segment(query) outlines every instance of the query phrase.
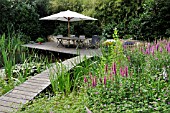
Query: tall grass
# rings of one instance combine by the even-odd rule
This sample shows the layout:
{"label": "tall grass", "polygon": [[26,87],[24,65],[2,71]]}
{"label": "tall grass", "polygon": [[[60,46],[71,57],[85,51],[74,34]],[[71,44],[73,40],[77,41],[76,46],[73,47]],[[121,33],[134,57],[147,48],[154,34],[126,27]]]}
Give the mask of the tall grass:
{"label": "tall grass", "polygon": [[[72,69],[70,70],[66,69],[69,67],[61,63],[56,63],[54,68],[50,71],[50,79],[52,86],[53,92],[56,93],[61,92],[66,94],[67,95],[71,93],[72,92],[77,91],[80,87],[82,83],[83,78],[84,80],[84,75],[87,75],[89,73],[89,69],[94,66],[92,62],[94,62],[90,59],[87,59],[85,56],[84,60],[85,58],[84,62],[79,63],[81,64],[75,65],[76,63],[74,61],[70,63],[74,66],[76,66]],[[93,60],[96,59],[95,57]]]}
{"label": "tall grass", "polygon": [[[12,66],[14,66],[19,60],[20,58],[20,62],[21,61],[25,59],[25,57],[23,57],[25,53],[23,53],[21,47],[22,43],[19,37],[19,34],[8,34],[7,37],[4,33],[0,38],[0,45],[1,43],[0,53],[2,54],[2,58],[1,56],[0,60],[2,64],[1,66],[3,66],[5,68],[6,76],[7,79],[10,79],[12,75]],[[23,56],[21,56],[22,54]]]}
{"label": "tall grass", "polygon": [[[1,53],[0,60],[0,64],[1,62],[0,68],[4,68],[5,70],[5,76],[3,79],[0,75],[0,82],[4,84],[1,84],[0,87],[0,94],[4,94],[15,86],[21,83],[22,83],[30,77],[28,76],[32,76],[43,71],[43,70],[47,68],[47,65],[49,62],[48,58],[37,54],[33,52],[34,53],[30,54],[29,53],[28,49],[21,46],[21,45],[25,43],[20,39],[22,39],[24,35],[20,34],[21,33],[15,34],[15,32],[13,32],[6,35],[4,33],[1,37],[0,35],[0,46],[1,44],[0,51],[0,55]],[[26,38],[25,36],[24,38]]]}

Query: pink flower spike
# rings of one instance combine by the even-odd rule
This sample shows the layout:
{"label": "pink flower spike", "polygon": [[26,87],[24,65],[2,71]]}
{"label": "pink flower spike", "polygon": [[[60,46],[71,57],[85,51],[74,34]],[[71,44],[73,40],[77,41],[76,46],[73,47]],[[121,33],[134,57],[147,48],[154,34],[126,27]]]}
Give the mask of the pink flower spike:
{"label": "pink flower spike", "polygon": [[123,78],[124,76],[124,72],[121,66],[120,69],[120,74]]}
{"label": "pink flower spike", "polygon": [[106,85],[106,76],[104,76],[104,85]]}
{"label": "pink flower spike", "polygon": [[114,71],[113,69],[115,76],[116,74],[116,63],[114,63]]}
{"label": "pink flower spike", "polygon": [[161,54],[163,50],[161,46],[160,49]]}
{"label": "pink flower spike", "polygon": [[92,81],[92,86],[95,87],[96,87],[97,83],[96,78],[95,76]]}
{"label": "pink flower spike", "polygon": [[156,44],[156,49],[158,52],[159,46],[160,44],[158,44],[160,43]]}
{"label": "pink flower spike", "polygon": [[149,42],[147,47],[150,48],[151,45],[150,44]]}
{"label": "pink flower spike", "polygon": [[126,66],[125,69],[125,76],[128,77],[128,66]]}
{"label": "pink flower spike", "polygon": [[152,54],[154,57],[154,50],[152,50]]}
{"label": "pink flower spike", "polygon": [[87,83],[87,79],[88,78],[84,77],[84,82]]}

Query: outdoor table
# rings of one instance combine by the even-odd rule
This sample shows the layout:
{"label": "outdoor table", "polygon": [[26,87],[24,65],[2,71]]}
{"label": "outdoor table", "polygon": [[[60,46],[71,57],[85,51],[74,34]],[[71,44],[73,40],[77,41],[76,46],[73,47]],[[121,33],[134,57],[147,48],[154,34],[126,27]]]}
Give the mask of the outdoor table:
{"label": "outdoor table", "polygon": [[77,43],[76,48],[77,49],[82,43],[83,45],[86,39],[85,38],[81,38],[75,37],[74,38],[68,37],[57,37],[53,36],[57,39],[58,45],[59,46],[60,45],[64,46],[63,42],[65,39],[68,43],[68,46],[70,46],[70,42],[71,40],[74,44]]}

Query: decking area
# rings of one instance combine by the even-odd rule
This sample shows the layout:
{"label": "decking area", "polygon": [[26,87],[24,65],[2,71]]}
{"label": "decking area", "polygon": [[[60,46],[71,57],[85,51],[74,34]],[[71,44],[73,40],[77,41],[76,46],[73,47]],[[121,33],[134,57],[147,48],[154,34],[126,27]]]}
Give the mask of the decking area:
{"label": "decking area", "polygon": [[26,44],[22,46],[25,47],[36,49],[45,50],[57,52],[62,53],[64,53],[78,55],[85,55],[90,56],[99,55],[99,56],[101,55],[101,51],[100,48],[96,49],[88,48],[85,47],[76,49],[75,47],[71,47],[57,46],[59,45],[55,42],[47,42],[40,44],[36,43],[32,44]]}
{"label": "decking area", "polygon": [[[51,84],[49,79],[50,73],[53,73],[61,71],[57,69],[55,64],[51,64],[53,65],[48,69],[39,74],[38,74],[35,76],[34,76],[20,85],[15,87],[15,88],[4,95],[0,97],[0,113],[5,113],[14,112],[21,108],[22,106],[31,100]],[[64,61],[61,63],[60,63],[63,67],[63,64],[66,68],[65,72],[66,71],[69,71],[71,69],[75,66],[84,61],[93,57],[94,56],[89,56],[81,55]]]}

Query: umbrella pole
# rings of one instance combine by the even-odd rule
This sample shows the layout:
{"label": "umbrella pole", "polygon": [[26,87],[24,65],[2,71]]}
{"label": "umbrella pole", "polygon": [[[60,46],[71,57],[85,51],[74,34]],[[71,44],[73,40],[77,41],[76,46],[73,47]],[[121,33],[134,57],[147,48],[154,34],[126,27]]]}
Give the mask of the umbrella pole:
{"label": "umbrella pole", "polygon": [[68,18],[68,37],[70,37],[70,18]]}

